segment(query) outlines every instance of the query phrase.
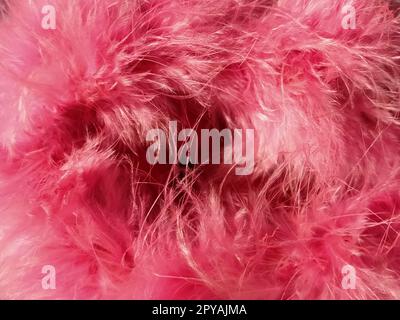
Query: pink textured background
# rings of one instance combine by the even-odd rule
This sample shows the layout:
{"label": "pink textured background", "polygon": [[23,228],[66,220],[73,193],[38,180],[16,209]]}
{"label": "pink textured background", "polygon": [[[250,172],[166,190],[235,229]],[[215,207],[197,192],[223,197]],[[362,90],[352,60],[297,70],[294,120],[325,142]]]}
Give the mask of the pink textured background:
{"label": "pink textured background", "polygon": [[[357,15],[357,29],[348,31],[341,27],[343,0],[32,0],[4,0],[6,9],[0,21],[0,298],[5,299],[294,299],[400,299],[400,171],[400,112],[399,17],[392,2],[375,0],[353,0]],[[231,166],[150,166],[146,161],[146,133],[153,128],[166,128],[169,120],[178,120],[181,128],[253,128],[256,132],[255,173],[245,177],[233,175]],[[57,14],[57,30],[44,30],[41,26],[43,4],[54,4]],[[358,273],[355,290],[342,289],[342,266],[351,264]],[[53,265],[57,273],[57,289],[42,289],[42,266]]]}

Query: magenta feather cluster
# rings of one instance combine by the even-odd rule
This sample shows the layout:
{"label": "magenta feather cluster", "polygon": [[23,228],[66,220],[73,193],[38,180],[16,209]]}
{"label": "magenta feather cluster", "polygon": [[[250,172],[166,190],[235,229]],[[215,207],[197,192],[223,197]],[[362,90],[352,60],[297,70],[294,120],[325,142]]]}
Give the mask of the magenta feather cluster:
{"label": "magenta feather cluster", "polygon": [[[0,299],[400,299],[400,20],[398,9],[400,2],[378,0],[1,0],[0,10]],[[180,130],[250,130],[254,133],[253,166],[247,175],[236,175],[237,161],[216,163],[188,162],[148,163],[149,133],[156,128],[170,135],[172,121]]]}

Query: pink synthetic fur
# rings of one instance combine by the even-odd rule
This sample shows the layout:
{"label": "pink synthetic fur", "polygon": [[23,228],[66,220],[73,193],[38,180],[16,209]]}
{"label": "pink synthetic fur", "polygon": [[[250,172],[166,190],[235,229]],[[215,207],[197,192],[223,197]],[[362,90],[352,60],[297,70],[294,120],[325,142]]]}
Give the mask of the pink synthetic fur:
{"label": "pink synthetic fur", "polygon": [[[400,25],[395,2],[370,0],[2,0],[0,22],[0,299],[400,299]],[[152,128],[167,128],[169,120],[177,120],[181,128],[253,128],[256,134],[255,170],[250,176],[237,176],[229,165],[180,166],[176,165],[149,165],[146,161],[146,133]],[[57,13],[57,29],[42,29],[42,6],[52,3]],[[357,14],[357,29],[342,28],[342,8],[351,2]],[[356,289],[345,290],[342,285],[342,267],[351,264],[357,272]],[[42,267],[55,266],[57,289],[44,290]]]}

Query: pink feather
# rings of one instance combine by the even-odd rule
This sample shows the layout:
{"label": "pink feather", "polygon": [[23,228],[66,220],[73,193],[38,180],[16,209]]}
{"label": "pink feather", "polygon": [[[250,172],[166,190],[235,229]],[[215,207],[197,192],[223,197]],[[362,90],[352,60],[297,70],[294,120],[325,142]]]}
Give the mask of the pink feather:
{"label": "pink feather", "polygon": [[[3,0],[0,10],[0,264],[0,299],[400,299],[400,19],[395,2],[376,0],[353,0],[357,21],[356,29],[342,28],[344,0]],[[175,165],[149,165],[146,160],[146,133],[153,128],[166,128],[173,119],[183,128],[253,128],[256,134],[255,168],[252,175],[236,176],[231,165],[201,165],[190,167]],[[50,2],[56,9],[57,29],[42,29],[42,7]],[[42,288],[42,267],[53,265],[57,274],[55,291]],[[355,289],[348,290],[342,287],[342,267],[352,265],[357,273]]]}

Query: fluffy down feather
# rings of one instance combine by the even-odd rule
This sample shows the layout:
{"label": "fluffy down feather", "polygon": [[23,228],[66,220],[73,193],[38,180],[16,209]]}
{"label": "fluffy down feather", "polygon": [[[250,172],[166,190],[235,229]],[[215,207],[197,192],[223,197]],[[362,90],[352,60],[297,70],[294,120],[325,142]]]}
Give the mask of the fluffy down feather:
{"label": "fluffy down feather", "polygon": [[[357,14],[357,28],[342,29],[344,0],[50,0],[57,12],[57,29],[43,30],[41,10],[48,0],[4,0],[1,7],[0,46],[0,299],[400,299],[400,134],[399,19],[394,2],[375,0],[352,0]],[[181,128],[255,128],[256,135],[255,171],[250,176],[236,176],[229,165],[190,166],[168,165],[150,166],[146,161],[146,133],[153,128],[167,128],[169,120],[177,120]],[[57,272],[57,290],[43,290],[42,283],[44,265],[53,265]],[[355,290],[342,288],[342,266],[352,265],[358,273]]]}

